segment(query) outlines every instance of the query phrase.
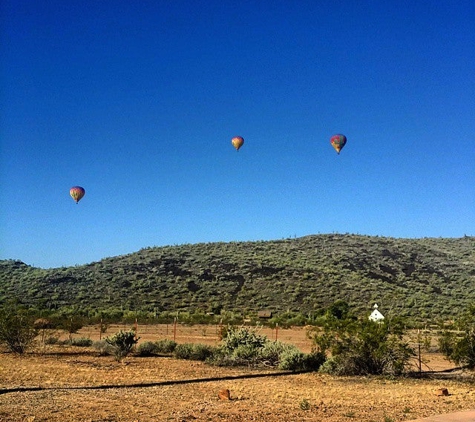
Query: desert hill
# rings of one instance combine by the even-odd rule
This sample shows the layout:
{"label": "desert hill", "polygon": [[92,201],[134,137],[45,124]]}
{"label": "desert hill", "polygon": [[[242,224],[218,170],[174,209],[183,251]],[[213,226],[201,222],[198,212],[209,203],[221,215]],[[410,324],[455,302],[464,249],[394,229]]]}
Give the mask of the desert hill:
{"label": "desert hill", "polygon": [[244,315],[266,309],[278,312],[291,311],[309,314],[325,307],[339,299],[345,300],[357,311],[370,310],[373,303],[378,303],[382,312],[428,321],[450,318],[457,315],[470,303],[475,302],[475,237],[406,239],[344,234],[325,234],[270,241],[208,243],[146,248],[131,254],[108,258],[85,265],[50,269],[35,268],[16,260],[0,260],[0,305],[15,297],[27,305],[47,309],[59,309],[73,306],[84,310],[123,309],[158,312],[179,310],[213,312],[228,311],[239,312]]}

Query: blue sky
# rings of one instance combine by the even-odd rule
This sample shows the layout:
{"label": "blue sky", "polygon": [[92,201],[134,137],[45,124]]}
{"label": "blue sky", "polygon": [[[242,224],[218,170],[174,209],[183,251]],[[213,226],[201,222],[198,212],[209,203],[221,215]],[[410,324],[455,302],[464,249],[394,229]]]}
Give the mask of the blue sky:
{"label": "blue sky", "polygon": [[[394,1],[285,1],[171,0],[149,1],[3,0],[1,8],[1,84],[0,257],[47,268],[87,263],[153,246],[219,241],[266,240],[333,232],[400,237],[458,237],[475,234],[475,1]],[[345,133],[349,142],[338,156],[328,142],[334,133]],[[68,194],[72,185],[84,186],[87,194],[77,206]],[[232,148],[231,137],[241,135],[246,142],[238,153]]]}

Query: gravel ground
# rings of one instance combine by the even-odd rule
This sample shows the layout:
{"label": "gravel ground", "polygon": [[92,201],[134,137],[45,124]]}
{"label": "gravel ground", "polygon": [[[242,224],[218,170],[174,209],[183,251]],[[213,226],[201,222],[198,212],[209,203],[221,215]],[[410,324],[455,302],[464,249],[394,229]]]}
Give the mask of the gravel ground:
{"label": "gravel ground", "polygon": [[[96,353],[77,348],[64,348],[57,350],[52,348],[43,353],[30,353],[21,357],[6,353],[0,354],[0,422],[25,421],[31,422],[48,421],[56,422],[77,421],[141,422],[156,421],[316,421],[339,422],[359,421],[368,422],[398,422],[475,408],[475,384],[473,374],[466,375],[465,380],[447,379],[389,379],[374,377],[333,377],[321,374],[276,374],[269,371],[215,368],[200,362],[183,361],[161,357],[148,358],[130,357],[123,363],[116,362],[110,357],[99,357]],[[229,388],[231,400],[219,400],[218,392]],[[440,388],[447,388],[449,395],[439,395]]]}

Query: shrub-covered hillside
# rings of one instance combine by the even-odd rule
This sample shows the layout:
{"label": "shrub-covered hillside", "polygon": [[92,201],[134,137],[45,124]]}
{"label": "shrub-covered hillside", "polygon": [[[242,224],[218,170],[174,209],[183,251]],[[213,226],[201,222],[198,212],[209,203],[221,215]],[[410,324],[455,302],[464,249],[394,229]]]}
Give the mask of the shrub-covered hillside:
{"label": "shrub-covered hillside", "polygon": [[377,302],[382,312],[414,317],[419,320],[447,319],[458,314],[467,304],[475,301],[475,237],[467,237],[454,239],[438,238],[405,239],[351,235],[329,234],[274,241],[213,243],[146,248],[128,255],[108,258],[87,265],[49,269],[34,268],[20,261],[8,260],[0,261],[0,304],[15,297],[25,304],[52,310],[72,305],[84,309],[121,309],[154,311],[195,310],[200,309],[206,312],[235,311],[246,315],[265,309],[281,312],[289,310],[307,313],[326,307],[337,299],[343,299],[357,310],[370,310],[373,303]]}

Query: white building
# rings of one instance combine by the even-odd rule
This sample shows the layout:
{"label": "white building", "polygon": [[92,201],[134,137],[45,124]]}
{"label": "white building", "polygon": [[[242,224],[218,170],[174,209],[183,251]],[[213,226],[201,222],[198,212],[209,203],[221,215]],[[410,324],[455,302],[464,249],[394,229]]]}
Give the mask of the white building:
{"label": "white building", "polygon": [[378,305],[376,303],[373,308],[374,308],[372,312],[369,317],[369,320],[376,322],[380,322],[380,321],[384,320],[384,317],[378,309]]}

